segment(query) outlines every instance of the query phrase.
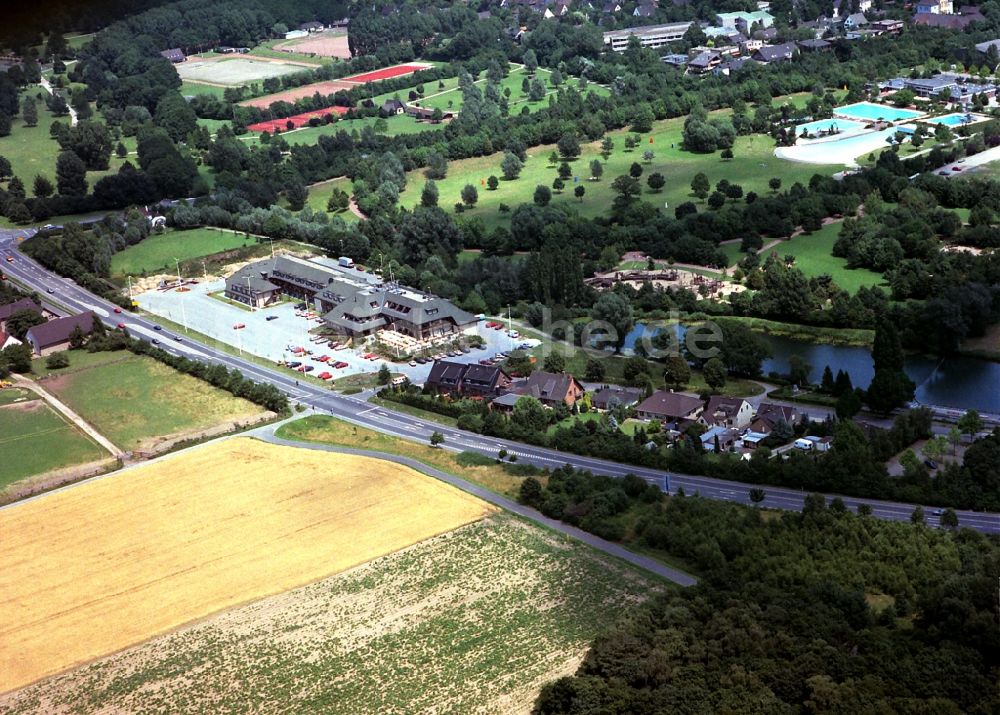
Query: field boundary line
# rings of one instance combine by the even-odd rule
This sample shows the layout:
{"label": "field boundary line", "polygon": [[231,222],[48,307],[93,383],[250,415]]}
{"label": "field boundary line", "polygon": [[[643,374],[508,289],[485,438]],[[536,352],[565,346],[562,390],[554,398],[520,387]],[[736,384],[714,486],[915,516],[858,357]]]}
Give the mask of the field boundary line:
{"label": "field boundary line", "polygon": [[35,382],[19,375],[14,375],[16,383],[38,394],[53,408],[114,456],[118,458],[124,457],[124,451],[119,448],[65,404]]}
{"label": "field boundary line", "polygon": [[258,439],[277,445],[382,459],[406,466],[443,482],[541,526],[570,537],[608,555],[651,573],[663,579],[685,587],[696,585],[698,581],[694,576],[649,557],[631,551],[619,545],[600,538],[590,533],[543,515],[535,510],[500,495],[486,488],[426,464],[419,460],[376,450],[367,450],[313,442],[301,442],[278,437],[272,426],[251,435]]}

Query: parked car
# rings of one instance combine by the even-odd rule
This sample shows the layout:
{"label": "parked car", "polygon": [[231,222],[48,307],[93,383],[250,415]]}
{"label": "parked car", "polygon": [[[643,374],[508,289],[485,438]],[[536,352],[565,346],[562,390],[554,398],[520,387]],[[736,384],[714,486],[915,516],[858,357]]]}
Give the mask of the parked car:
{"label": "parked car", "polygon": [[934,470],[938,469],[938,464],[934,460],[930,459],[924,459],[924,465],[929,469]]}
{"label": "parked car", "polygon": [[417,366],[417,364],[416,360],[411,360],[409,363],[410,366],[413,367]]}
{"label": "parked car", "polygon": [[151,344],[156,345],[160,344],[159,343],[159,340],[154,338],[154,339],[151,340]]}
{"label": "parked car", "polygon": [[154,325],[154,327],[153,329],[157,331],[162,331],[162,326],[158,325]]}
{"label": "parked car", "polygon": [[316,376],[320,379],[327,380],[331,378],[332,378],[332,373],[328,372],[329,371],[325,371],[319,374]]}
{"label": "parked car", "polygon": [[292,361],[287,363],[287,367],[295,369],[303,364],[299,361]]}
{"label": "parked car", "polygon": [[265,318],[266,321],[272,321],[278,319],[279,316],[275,315],[270,315]]}
{"label": "parked car", "polygon": [[242,323],[238,323],[233,325],[233,329],[236,330],[244,329],[246,326]]}
{"label": "parked car", "polygon": [[306,372],[310,372],[314,370],[314,366],[308,365],[304,365],[303,367],[303,371]]}
{"label": "parked car", "polygon": [[419,357],[415,359],[417,363],[422,365],[427,363],[429,361],[424,357]]}
{"label": "parked car", "polygon": [[174,336],[174,338],[175,341],[180,342],[182,341],[182,337],[178,335]]}
{"label": "parked car", "polygon": [[342,369],[346,367],[348,367],[348,363],[343,361],[339,361],[334,364],[335,369]]}
{"label": "parked car", "polygon": [[489,366],[493,364],[492,360],[487,359],[483,359],[478,361],[480,365]]}
{"label": "parked car", "polygon": [[120,330],[124,330],[126,327],[126,325],[125,324],[120,322],[120,323],[117,324],[116,328]]}
{"label": "parked car", "polygon": [[319,362],[327,362],[330,360],[330,356],[326,355],[321,355],[323,356],[316,357],[315,360]]}

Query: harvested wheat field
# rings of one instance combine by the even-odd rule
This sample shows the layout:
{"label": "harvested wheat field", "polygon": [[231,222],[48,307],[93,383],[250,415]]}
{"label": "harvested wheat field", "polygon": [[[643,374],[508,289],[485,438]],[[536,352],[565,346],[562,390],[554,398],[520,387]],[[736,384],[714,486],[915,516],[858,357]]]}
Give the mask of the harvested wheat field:
{"label": "harvested wheat field", "polygon": [[7,691],[142,641],[217,611],[306,584],[474,521],[494,511],[489,505],[406,467],[374,459],[270,445],[249,439],[231,439],[61,491],[0,511],[0,692]]}
{"label": "harvested wheat field", "polygon": [[328,578],[211,616],[142,644],[1,697],[0,712],[6,715],[118,713],[186,715],[260,713],[323,713],[327,715],[527,715],[543,683],[576,671],[592,640],[611,627],[623,614],[665,589],[654,578],[565,537],[501,512]]}

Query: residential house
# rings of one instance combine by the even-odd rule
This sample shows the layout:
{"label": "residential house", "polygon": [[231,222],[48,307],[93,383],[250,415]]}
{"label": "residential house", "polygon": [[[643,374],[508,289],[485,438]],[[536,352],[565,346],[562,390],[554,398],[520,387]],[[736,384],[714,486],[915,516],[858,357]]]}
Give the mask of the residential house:
{"label": "residential house", "polygon": [[828,50],[833,46],[830,42],[820,39],[806,39],[797,42],[799,49],[804,52],[819,52]]}
{"label": "residential house", "polygon": [[990,48],[992,47],[1000,53],[1000,39],[995,39],[975,44],[976,50],[984,54],[988,53]]}
{"label": "residential house", "polygon": [[640,2],[633,11],[633,16],[643,18],[649,18],[654,17],[657,11],[657,6],[651,2]]}
{"label": "residential house", "polygon": [[186,58],[183,52],[180,48],[172,48],[160,52],[160,55],[175,64],[184,62]]}
{"label": "residential house", "polygon": [[752,59],[763,64],[770,64],[783,62],[792,60],[798,50],[795,42],[788,42],[777,45],[766,45],[754,51],[751,55]]}
{"label": "residential house", "polygon": [[905,26],[903,20],[889,19],[881,19],[872,22],[869,26],[869,31],[876,35],[887,34],[900,34]]}
{"label": "residential house", "polygon": [[754,411],[752,405],[744,399],[718,395],[711,397],[701,417],[701,421],[710,426],[718,426],[743,430],[748,426],[753,418]]}
{"label": "residential house", "polygon": [[869,23],[866,17],[861,13],[854,13],[845,18],[844,25],[845,30],[857,30],[868,25]]}
{"label": "residential house", "polygon": [[940,2],[939,0],[919,0],[914,7],[916,14],[949,14],[951,13],[941,13]]}
{"label": "residential house", "polygon": [[561,403],[571,408],[583,395],[586,391],[578,379],[567,373],[552,373],[542,371],[532,373],[528,378],[512,386],[512,391],[522,396],[531,396],[537,398],[543,405],[551,407]]}
{"label": "residential house", "polygon": [[615,14],[622,11],[622,5],[614,0],[610,0],[604,3],[602,7],[602,14]]}
{"label": "residential house", "polygon": [[742,57],[726,60],[719,64],[713,71],[714,75],[729,76],[734,72],[738,71],[748,64],[753,64],[753,59],[746,57]]}
{"label": "residential house", "polygon": [[498,365],[491,365],[469,364],[463,376],[461,383],[461,393],[467,397],[483,397],[496,396],[507,392],[512,384],[511,376]]}
{"label": "residential house", "polygon": [[954,30],[964,30],[974,22],[986,22],[986,19],[977,6],[962,6],[957,14],[936,14],[928,13],[915,15],[912,22],[917,25],[944,28]]}
{"label": "residential house", "polygon": [[723,426],[714,426],[709,429],[699,437],[703,450],[708,451],[714,451],[717,444],[720,451],[728,451],[733,448],[739,436],[737,431]]}
{"label": "residential house", "polygon": [[68,317],[55,319],[29,329],[26,335],[26,341],[30,344],[35,355],[44,356],[69,348],[71,334],[78,328],[86,335],[92,332],[96,316],[91,310],[80,314]]}
{"label": "residential house", "polygon": [[606,411],[618,405],[629,407],[636,404],[642,399],[643,393],[641,390],[634,388],[626,388],[615,386],[605,386],[593,393],[590,398],[591,406],[598,411]]}
{"label": "residential house", "polygon": [[2,330],[0,330],[0,351],[10,346],[24,344],[20,340],[8,334]]}
{"label": "residential house", "polygon": [[[850,14],[853,3],[853,0],[834,0],[832,18],[842,18]],[[857,11],[861,13],[865,13],[871,10],[873,4],[872,0],[858,0]]]}
{"label": "residential house", "polygon": [[688,22],[678,22],[669,24],[629,28],[607,32],[603,33],[604,44],[617,53],[627,50],[631,37],[636,37],[642,47],[656,48],[682,39],[692,23]]}
{"label": "residential house", "polygon": [[5,330],[7,321],[13,313],[24,310],[30,310],[42,314],[44,309],[30,298],[23,298],[11,303],[0,306],[0,330]]}
{"label": "residential house", "polygon": [[694,75],[701,75],[709,73],[722,62],[721,56],[718,52],[706,51],[700,53],[688,61],[687,66],[687,73]]}
{"label": "residential house", "polygon": [[646,420],[657,420],[668,423],[694,421],[698,419],[704,410],[704,402],[698,398],[680,393],[665,391],[658,391],[639,404],[636,408],[636,414],[638,418]]}
{"label": "residential house", "polygon": [[315,21],[310,21],[299,25],[299,29],[308,33],[312,33],[324,31],[325,27],[322,23]]}
{"label": "residential house", "polygon": [[424,384],[425,388],[431,389],[436,392],[460,394],[462,379],[468,366],[468,364],[446,360],[438,360],[433,363],[427,379]]}
{"label": "residential house", "polygon": [[[410,104],[405,106],[405,113],[419,120],[434,120],[435,109],[431,108],[421,107],[414,104]],[[451,120],[454,116],[454,112],[450,110],[441,110],[440,120]]]}
{"label": "residential house", "polygon": [[380,108],[380,113],[384,116],[388,117],[390,116],[403,115],[406,109],[406,105],[399,99],[392,98],[384,101]]}
{"label": "residential house", "polygon": [[763,402],[758,407],[756,415],[748,426],[750,431],[769,435],[781,420],[793,427],[802,421],[803,416],[795,407]]}
{"label": "residential house", "polygon": [[669,54],[661,57],[661,62],[668,65],[682,70],[686,68],[689,59],[687,55],[683,54]]}

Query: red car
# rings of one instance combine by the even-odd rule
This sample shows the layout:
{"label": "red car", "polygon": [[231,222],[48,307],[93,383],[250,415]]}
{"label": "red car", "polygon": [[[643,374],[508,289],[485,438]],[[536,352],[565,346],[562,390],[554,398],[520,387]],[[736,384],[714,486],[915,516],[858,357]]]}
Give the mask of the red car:
{"label": "red car", "polygon": [[316,361],[325,363],[329,361],[331,356],[325,355],[322,356],[318,357],[315,358]]}
{"label": "red car", "polygon": [[125,330],[126,326],[124,323],[118,323],[117,325],[117,329]]}
{"label": "red car", "polygon": [[332,378],[332,374],[329,372],[324,371],[316,376],[320,379],[325,380]]}
{"label": "red car", "polygon": [[340,369],[344,368],[348,366],[348,363],[343,361],[338,361],[332,366],[336,369]]}
{"label": "red car", "polygon": [[117,307],[115,307],[113,312],[116,314],[120,314],[122,313],[122,309]]}
{"label": "red car", "polygon": [[239,323],[233,325],[233,329],[236,330],[242,329],[246,327],[245,324]]}

